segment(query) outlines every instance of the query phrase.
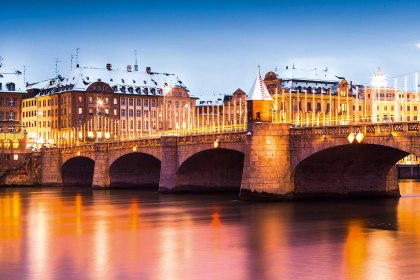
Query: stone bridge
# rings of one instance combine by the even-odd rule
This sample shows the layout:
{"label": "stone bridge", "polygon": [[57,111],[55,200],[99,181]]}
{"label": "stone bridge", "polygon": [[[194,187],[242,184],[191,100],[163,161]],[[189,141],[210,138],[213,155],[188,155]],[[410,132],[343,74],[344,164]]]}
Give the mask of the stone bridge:
{"label": "stone bridge", "polygon": [[[235,189],[239,191],[241,199],[284,199],[319,196],[399,196],[399,191],[395,163],[408,154],[419,154],[419,123],[411,123],[370,124],[343,126],[333,126],[308,128],[292,127],[288,124],[258,123],[249,123],[247,131],[207,135],[177,136],[165,136],[154,139],[145,139],[121,142],[98,143],[61,149],[43,149],[41,153],[41,185],[88,185],[97,188],[120,187],[158,187],[160,192],[197,191]],[[355,139],[350,143],[351,138],[359,134],[359,141]]]}
{"label": "stone bridge", "polygon": [[229,133],[205,135],[179,136],[165,136],[158,138],[146,139],[118,142],[99,142],[94,144],[77,146],[65,148],[44,148],[41,152],[41,162],[42,166],[41,179],[41,185],[54,185],[75,186],[88,185],[96,188],[121,187],[159,187],[160,192],[216,190],[239,188],[241,181],[245,149],[246,131]]}

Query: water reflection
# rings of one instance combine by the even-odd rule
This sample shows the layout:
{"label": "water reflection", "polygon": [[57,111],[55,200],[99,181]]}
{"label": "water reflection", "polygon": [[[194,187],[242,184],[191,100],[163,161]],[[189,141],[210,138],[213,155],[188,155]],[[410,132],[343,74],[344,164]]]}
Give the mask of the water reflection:
{"label": "water reflection", "polygon": [[92,191],[88,189],[3,189],[0,193],[0,267],[1,279],[229,279],[374,279],[417,278],[420,274],[417,262],[420,256],[420,182],[407,181],[401,184],[403,197],[399,199],[378,200],[269,203],[244,203],[236,200],[236,194],[216,195],[160,195],[153,192],[125,191]]}

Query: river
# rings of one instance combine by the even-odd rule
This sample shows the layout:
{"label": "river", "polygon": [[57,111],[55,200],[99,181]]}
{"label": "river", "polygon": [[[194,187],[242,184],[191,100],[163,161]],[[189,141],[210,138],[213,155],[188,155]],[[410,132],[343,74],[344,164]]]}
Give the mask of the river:
{"label": "river", "polygon": [[213,194],[173,195],[161,194],[151,191],[119,190],[106,191],[72,188],[14,188],[0,189],[0,279],[165,279],[405,279],[420,279],[420,182],[406,181],[400,183],[403,196],[399,199],[315,201],[303,201],[272,203],[251,203],[237,200],[237,194]]}

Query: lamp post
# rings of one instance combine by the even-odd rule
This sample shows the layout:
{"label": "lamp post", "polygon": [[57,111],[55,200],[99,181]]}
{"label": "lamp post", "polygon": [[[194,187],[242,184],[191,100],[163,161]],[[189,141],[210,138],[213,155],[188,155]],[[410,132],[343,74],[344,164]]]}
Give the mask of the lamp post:
{"label": "lamp post", "polygon": [[97,119],[96,128],[97,128],[96,133],[96,137],[95,142],[99,142],[99,136],[98,138],[99,128],[99,107],[102,106],[103,106],[103,100],[98,98],[96,101],[96,115]]}

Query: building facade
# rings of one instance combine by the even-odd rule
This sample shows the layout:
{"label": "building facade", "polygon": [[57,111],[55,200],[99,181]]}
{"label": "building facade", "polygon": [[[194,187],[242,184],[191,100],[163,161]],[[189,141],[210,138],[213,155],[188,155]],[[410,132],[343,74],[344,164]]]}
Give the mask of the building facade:
{"label": "building facade", "polygon": [[124,140],[161,134],[165,131],[170,130],[175,134],[177,130],[192,128],[192,114],[195,110],[195,97],[190,97],[188,88],[173,74],[152,72],[148,67],[146,72],[132,71],[131,66],[124,70],[113,70],[109,63],[106,68],[96,68],[78,67],[72,70],[67,77],[60,77],[29,85],[27,89],[27,94],[22,104],[22,121],[28,132],[28,139],[33,146],[46,145],[56,146],[73,145],[101,140]]}

